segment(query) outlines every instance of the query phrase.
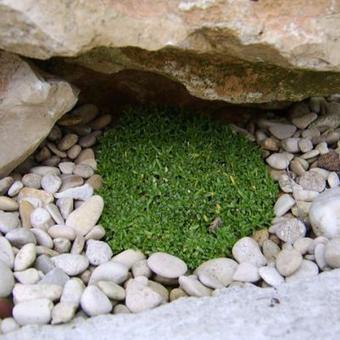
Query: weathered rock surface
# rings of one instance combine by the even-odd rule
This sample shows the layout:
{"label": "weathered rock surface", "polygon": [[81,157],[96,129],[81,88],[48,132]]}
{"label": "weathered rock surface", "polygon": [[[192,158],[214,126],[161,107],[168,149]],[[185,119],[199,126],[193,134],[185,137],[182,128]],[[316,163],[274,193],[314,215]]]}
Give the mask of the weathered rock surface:
{"label": "weathered rock surface", "polygon": [[41,339],[60,340],[67,338],[80,338],[84,340],[96,338],[124,339],[128,340],[139,339],[161,338],[165,340],[194,339],[204,340],[221,338],[247,340],[250,333],[253,339],[273,339],[284,338],[290,340],[313,339],[337,339],[340,329],[338,318],[340,311],[340,269],[324,273],[313,279],[281,285],[277,289],[269,288],[257,288],[253,286],[242,288],[231,288],[223,289],[218,296],[196,299],[198,298],[179,299],[173,303],[162,306],[156,309],[135,315],[109,315],[92,318],[87,320],[79,319],[70,324],[57,327],[49,326],[28,326],[7,335],[2,335],[3,340]]}
{"label": "weathered rock surface", "polygon": [[0,52],[0,78],[1,82],[0,93],[0,176],[6,175],[32,153],[40,143],[47,135],[57,119],[72,108],[76,102],[77,98],[75,90],[67,82],[59,80],[44,78],[26,62],[16,55],[4,52]]}
{"label": "weathered rock surface", "polygon": [[[37,59],[47,59],[53,56],[75,57],[70,61],[104,74],[117,74],[121,71],[132,70],[146,73],[133,74],[125,73],[120,82],[119,90],[130,89],[139,99],[150,96],[151,91],[157,91],[157,86],[149,87],[153,79],[150,72],[159,74],[183,84],[192,95],[206,99],[222,100],[234,103],[260,103],[289,100],[299,100],[309,95],[334,93],[340,89],[340,80],[336,73],[340,71],[338,31],[340,27],[339,13],[340,5],[337,1],[321,0],[298,0],[287,4],[285,0],[237,1],[196,0],[192,1],[164,1],[142,2],[135,0],[116,2],[109,0],[98,2],[69,2],[64,0],[54,4],[39,0],[0,0],[0,15],[7,19],[0,22],[0,48]],[[80,78],[73,73],[68,75],[74,79]]]}

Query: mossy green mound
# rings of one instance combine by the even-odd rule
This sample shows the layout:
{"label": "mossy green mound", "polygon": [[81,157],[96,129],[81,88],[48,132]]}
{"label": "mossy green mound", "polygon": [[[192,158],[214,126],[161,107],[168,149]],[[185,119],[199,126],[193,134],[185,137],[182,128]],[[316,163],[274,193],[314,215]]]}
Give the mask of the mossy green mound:
{"label": "mossy green mound", "polygon": [[[100,192],[106,203],[101,221],[107,232],[107,239],[115,253],[128,248],[140,249],[147,254],[157,251],[162,251],[181,257],[191,269],[208,259],[229,255],[233,245],[239,238],[251,234],[255,229],[268,225],[273,217],[273,205],[278,193],[276,185],[268,175],[258,147],[233,131],[227,126],[206,117],[195,116],[169,109],[165,110],[150,109],[146,110],[130,110],[124,114],[117,128],[107,131],[100,141],[97,152],[99,174],[103,175],[104,185]],[[209,225],[218,218],[224,222],[213,232],[209,232]]]}

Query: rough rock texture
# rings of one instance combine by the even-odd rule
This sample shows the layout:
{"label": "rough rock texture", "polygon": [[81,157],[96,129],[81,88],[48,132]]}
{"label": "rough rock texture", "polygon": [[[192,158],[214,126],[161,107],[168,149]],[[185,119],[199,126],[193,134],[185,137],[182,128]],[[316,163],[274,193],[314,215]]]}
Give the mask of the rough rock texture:
{"label": "rough rock texture", "polygon": [[[263,103],[277,101],[296,101],[308,96],[333,93],[340,90],[340,65],[338,32],[340,28],[340,2],[330,0],[299,0],[288,2],[284,0],[239,1],[225,0],[209,0],[143,1],[137,0],[115,1],[111,0],[93,1],[69,1],[47,2],[43,0],[0,0],[0,16],[5,19],[0,21],[0,48],[27,56],[42,59],[53,57],[73,57],[66,62],[76,63],[101,73],[112,74],[129,69],[160,74],[181,83],[195,96],[206,99],[222,100],[233,103]],[[139,93],[142,88],[129,79],[123,78],[123,85]]]}
{"label": "rough rock texture", "polygon": [[110,315],[93,318],[86,321],[79,320],[71,324],[57,327],[47,326],[29,326],[2,337],[3,340],[45,339],[56,340],[79,338],[84,340],[97,338],[104,339],[162,339],[166,340],[179,339],[236,339],[240,340],[257,339],[294,339],[298,340],[311,339],[337,339],[340,331],[339,317],[340,313],[340,288],[338,284],[340,277],[340,269],[322,274],[312,280],[304,281],[281,285],[277,290],[270,288],[263,289],[254,287],[223,289],[220,295],[211,298],[189,299],[182,299],[154,310],[135,315]]}
{"label": "rough rock texture", "polygon": [[41,75],[26,62],[17,56],[6,52],[0,52],[0,166],[0,177],[6,175],[35,150],[35,149],[47,135],[57,119],[72,108],[77,100],[77,93],[67,82],[49,78],[43,79]]}

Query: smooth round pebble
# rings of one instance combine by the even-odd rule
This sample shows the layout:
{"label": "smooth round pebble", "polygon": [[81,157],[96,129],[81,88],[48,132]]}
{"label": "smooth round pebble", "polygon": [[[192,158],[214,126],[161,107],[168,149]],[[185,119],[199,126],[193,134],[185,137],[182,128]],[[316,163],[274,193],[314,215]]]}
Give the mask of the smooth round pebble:
{"label": "smooth round pebble", "polygon": [[89,260],[90,264],[97,266],[107,262],[111,259],[113,253],[110,247],[106,242],[94,240],[88,240],[86,243],[86,255]]}
{"label": "smooth round pebble", "polygon": [[108,297],[96,286],[91,285],[86,287],[81,297],[80,305],[83,311],[89,316],[95,316],[110,313],[112,309],[112,305]]}
{"label": "smooth round pebble", "polygon": [[253,264],[259,267],[264,266],[267,262],[266,258],[263,255],[260,250],[259,246],[256,241],[249,237],[244,237],[237,241],[234,245],[232,249],[232,253],[234,258],[240,263],[244,262],[248,262]]}
{"label": "smooth round pebble", "polygon": [[0,298],[9,296],[11,293],[15,283],[14,277],[12,272],[10,269],[4,262],[0,261]]}
{"label": "smooth round pebble", "polygon": [[273,267],[268,266],[264,266],[264,267],[259,268],[259,274],[262,279],[269,285],[274,287],[278,287],[280,285],[284,282],[284,279],[277,270]]}
{"label": "smooth round pebble", "polygon": [[285,249],[287,250],[283,250],[277,255],[276,260],[276,267],[279,273],[284,276],[288,276],[292,274],[299,268],[301,264],[303,259],[301,254],[295,249]]}
{"label": "smooth round pebble", "polygon": [[248,282],[257,282],[260,278],[258,267],[251,263],[245,262],[241,262],[243,263],[239,264],[233,276],[233,280],[235,281]]}
{"label": "smooth round pebble", "polygon": [[306,279],[312,278],[318,275],[319,272],[318,267],[314,262],[307,260],[303,260],[299,268],[291,275],[285,278],[287,283],[292,282],[294,282]]}
{"label": "smooth round pebble", "polygon": [[336,238],[331,239],[326,245],[324,254],[326,263],[332,268],[340,268],[340,237],[336,237]]}

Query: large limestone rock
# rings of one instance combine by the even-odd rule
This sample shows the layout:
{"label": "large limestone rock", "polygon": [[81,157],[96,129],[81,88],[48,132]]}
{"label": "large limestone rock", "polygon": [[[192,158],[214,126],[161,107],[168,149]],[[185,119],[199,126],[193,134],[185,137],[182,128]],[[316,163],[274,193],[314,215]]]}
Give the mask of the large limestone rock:
{"label": "large limestone rock", "polygon": [[[340,47],[339,33],[340,29],[340,2],[331,0],[257,0],[199,0],[147,1],[133,0],[115,1],[111,0],[79,1],[60,0],[56,1],[34,0],[0,0],[0,48],[38,59],[45,59],[55,56],[72,58],[66,60],[102,73],[111,74],[126,70],[137,70],[137,76],[148,76],[140,72],[153,72],[184,84],[190,93],[199,98],[221,100],[233,103],[264,103],[276,101],[295,101],[311,95],[324,95],[340,91],[340,56],[338,52]],[[151,80],[146,82],[143,87],[138,84],[134,86],[133,80],[127,76],[121,80],[123,85],[136,90],[147,92]]]}
{"label": "large limestone rock", "polygon": [[322,273],[317,277],[310,280],[284,284],[276,288],[260,288],[252,286],[241,288],[225,288],[217,297],[180,299],[174,302],[152,310],[137,314],[106,315],[85,320],[80,318],[70,324],[56,326],[28,326],[2,336],[2,340],[43,339],[56,340],[75,339],[146,340],[151,339],[174,340],[192,340],[228,339],[247,340],[251,339],[262,340],[271,340],[283,339],[296,340],[319,339],[335,340],[339,339],[340,329],[339,317],[340,313],[340,269]]}
{"label": "large limestone rock", "polygon": [[0,52],[0,160],[0,177],[7,174],[32,153],[42,140],[46,137],[56,120],[73,107],[77,100],[77,92],[67,82],[59,80],[44,78],[26,62],[16,55],[4,52]]}

